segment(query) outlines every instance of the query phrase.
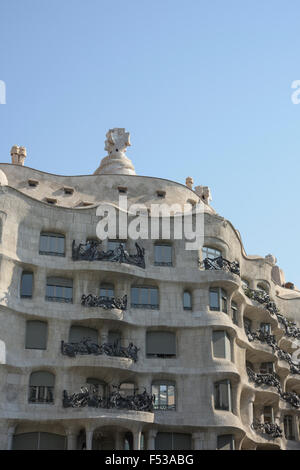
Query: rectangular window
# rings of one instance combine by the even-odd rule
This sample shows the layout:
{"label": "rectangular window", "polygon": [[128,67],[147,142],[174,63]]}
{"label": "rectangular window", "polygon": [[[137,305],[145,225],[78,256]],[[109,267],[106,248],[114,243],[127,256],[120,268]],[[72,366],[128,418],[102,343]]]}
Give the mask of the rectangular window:
{"label": "rectangular window", "polygon": [[25,349],[36,349],[45,350],[47,343],[47,323],[42,321],[26,321],[26,328]]}
{"label": "rectangular window", "polygon": [[73,281],[69,279],[59,278],[53,278],[47,278],[46,295],[46,300],[48,301],[63,302],[72,303],[73,299]]}
{"label": "rectangular window", "polygon": [[219,330],[221,331],[213,331],[213,353],[214,357],[218,358],[222,358],[226,359],[231,360],[231,345],[230,338],[227,332],[223,331]]}
{"label": "rectangular window", "polygon": [[271,324],[267,323],[261,323],[260,326],[260,330],[264,333],[268,335],[272,334],[271,333]]}
{"label": "rectangular window", "polygon": [[263,411],[264,419],[264,423],[274,423],[274,415],[272,406],[265,406]]}
{"label": "rectangular window", "polygon": [[53,400],[53,395],[54,387],[46,386],[30,386],[29,389],[29,402],[32,403],[53,403],[54,399]]}
{"label": "rectangular window", "polygon": [[221,251],[210,247],[204,246],[202,249],[202,255],[203,259],[207,258],[212,259],[214,259],[221,256]]}
{"label": "rectangular window", "polygon": [[176,337],[175,333],[167,331],[148,331],[146,335],[146,353],[147,357],[158,357],[163,358],[168,357],[172,357],[176,356]]}
{"label": "rectangular window", "polygon": [[166,244],[158,245],[159,244],[155,245],[155,262],[154,264],[158,266],[172,266],[172,246]]}
{"label": "rectangular window", "polygon": [[158,297],[158,288],[153,287],[144,286],[146,287],[131,287],[131,308],[142,308],[157,309],[159,308]]}
{"label": "rectangular window", "polygon": [[209,293],[210,306],[210,310],[217,311],[221,310],[220,309],[219,294],[219,289],[217,288],[210,288]]}
{"label": "rectangular window", "polygon": [[160,383],[156,384],[152,384],[152,395],[155,395],[154,409],[159,410],[175,410],[175,388],[174,384],[168,383]]}
{"label": "rectangular window", "polygon": [[234,450],[235,448],[234,436],[232,435],[219,435],[217,438],[217,450]]}
{"label": "rectangular window", "polygon": [[227,378],[226,380],[215,383],[215,409],[222,410],[232,411],[231,396],[231,386],[230,382]]}
{"label": "rectangular window", "polygon": [[284,433],[287,440],[295,440],[295,438],[293,428],[293,416],[289,415],[285,415],[284,418]]}
{"label": "rectangular window", "polygon": [[60,234],[52,233],[41,233],[40,238],[40,243],[39,254],[45,255],[60,256],[65,256],[65,239],[64,235]]}
{"label": "rectangular window", "polygon": [[20,297],[23,298],[32,298],[33,284],[33,273],[31,272],[24,272],[22,273],[21,282]]}
{"label": "rectangular window", "polygon": [[244,318],[244,327],[246,334],[249,330],[250,332],[252,327],[252,322],[249,318],[245,317]]}
{"label": "rectangular window", "polygon": [[238,325],[238,315],[237,317],[238,310],[237,305],[236,303],[232,301],[231,304],[231,310],[232,316],[232,320],[235,325]]}
{"label": "rectangular window", "polygon": [[209,289],[209,294],[210,310],[217,311],[223,310],[221,311],[228,314],[227,307],[227,292],[223,289],[218,287],[214,287]]}
{"label": "rectangular window", "polygon": [[158,432],[155,441],[155,450],[192,450],[191,434],[176,433]]}
{"label": "rectangular window", "polygon": [[274,371],[274,363],[272,362],[263,362],[265,363],[261,363],[260,368],[260,373],[265,374],[270,373],[268,374],[272,374]]}
{"label": "rectangular window", "polygon": [[114,286],[110,284],[102,284],[100,288],[100,297],[104,297],[108,299],[110,299],[114,298]]}

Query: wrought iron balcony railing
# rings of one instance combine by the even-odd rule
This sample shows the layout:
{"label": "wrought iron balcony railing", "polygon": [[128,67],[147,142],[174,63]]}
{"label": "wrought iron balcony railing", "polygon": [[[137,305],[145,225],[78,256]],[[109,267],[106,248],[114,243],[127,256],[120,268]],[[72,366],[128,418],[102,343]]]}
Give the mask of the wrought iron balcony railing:
{"label": "wrought iron balcony railing", "polygon": [[248,338],[249,342],[256,340],[258,340],[263,343],[267,343],[272,349],[279,359],[284,361],[289,364],[290,372],[293,374],[300,374],[300,363],[295,363],[292,359],[292,355],[284,351],[278,346],[274,335],[271,335],[260,329],[255,332],[249,331],[251,330],[245,327],[245,331]]}
{"label": "wrought iron balcony railing", "polygon": [[112,387],[116,389],[105,396],[101,396],[96,389],[90,389],[87,387],[81,387],[81,391],[78,393],[69,394],[65,389],[63,392],[63,407],[67,408],[68,407],[78,408],[87,407],[114,409],[119,409],[141,411],[153,412],[153,407],[155,399],[154,395],[148,394],[145,389],[143,393],[136,393],[132,395],[124,396],[120,391],[120,387],[114,386]]}
{"label": "wrought iron balcony railing", "polygon": [[255,373],[251,368],[247,367],[247,372],[249,379],[249,380],[254,382],[258,385],[265,385],[275,387],[280,395],[281,393],[281,385],[280,380],[277,374],[273,373]]}
{"label": "wrought iron balcony railing", "polygon": [[248,288],[244,289],[245,294],[251,299],[256,301],[263,305],[272,315],[276,315],[278,320],[283,326],[285,330],[285,335],[289,337],[300,339],[300,328],[296,326],[296,323],[288,319],[283,315],[280,312],[274,301],[272,301],[269,295],[265,292],[261,290],[257,290]]}
{"label": "wrought iron balcony railing", "polygon": [[239,276],[240,276],[240,267],[238,262],[236,261],[231,262],[227,260],[221,256],[220,256],[213,259],[207,258],[204,259],[202,263],[201,260],[199,263],[202,268],[203,266],[205,270],[221,270],[225,271],[230,272]]}
{"label": "wrought iron balcony railing", "polygon": [[257,290],[248,288],[245,288],[244,291],[246,296],[253,300],[254,300],[261,304],[272,314],[276,314],[278,311],[275,302],[271,301],[270,295],[261,290]]}
{"label": "wrought iron balcony railing", "polygon": [[281,438],[283,434],[283,432],[279,426],[275,423],[262,423],[258,421],[254,421],[252,424],[252,428],[256,431],[258,431],[262,433],[262,434],[266,434],[272,438],[272,439]]}
{"label": "wrought iron balcony railing", "polygon": [[62,354],[71,357],[76,357],[76,355],[105,355],[113,357],[119,357],[128,358],[136,362],[138,359],[138,353],[139,349],[131,343],[126,347],[121,346],[118,341],[112,344],[108,343],[103,343],[102,345],[92,342],[90,338],[85,338],[79,342],[75,343],[71,342],[68,343],[63,341],[61,343],[61,350]]}
{"label": "wrought iron balcony railing", "polygon": [[96,240],[85,242],[87,243],[80,243],[77,247],[74,240],[73,240],[72,245],[72,259],[75,261],[79,260],[96,261],[107,261],[123,263],[134,265],[145,269],[145,257],[144,259],[145,250],[136,243],[135,244],[136,250],[136,254],[130,254],[126,251],[121,243],[119,246],[114,249],[106,251],[101,250],[101,241],[96,241]]}
{"label": "wrought iron balcony railing", "polygon": [[127,295],[124,295],[123,298],[119,298],[103,296],[98,296],[90,294],[89,295],[85,295],[83,294],[81,298],[81,305],[88,307],[100,307],[104,309],[115,309],[126,310],[127,306]]}

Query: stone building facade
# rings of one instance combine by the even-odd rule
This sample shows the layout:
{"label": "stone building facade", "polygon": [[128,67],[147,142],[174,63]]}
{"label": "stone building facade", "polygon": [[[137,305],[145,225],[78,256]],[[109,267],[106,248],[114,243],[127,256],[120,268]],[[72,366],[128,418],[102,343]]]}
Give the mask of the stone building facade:
{"label": "stone building facade", "polygon": [[[231,223],[216,213],[210,205],[210,190],[200,185],[193,189],[193,178],[187,178],[186,185],[160,178],[137,176],[132,163],[125,155],[130,135],[123,128],[108,131],[106,144],[107,156],[92,176],[58,176],[25,167],[26,149],[15,146],[11,150],[12,163],[0,163],[0,449],[180,449],[254,449],[300,449],[300,381],[299,348],[300,292],[285,281],[273,255],[263,257],[246,255],[239,233]],[[204,212],[204,246],[197,250],[186,250],[182,239],[137,240],[116,238],[99,242],[96,233],[98,204],[104,202],[118,208],[120,195],[126,195],[129,204],[142,203],[148,207],[156,203],[200,205]]]}

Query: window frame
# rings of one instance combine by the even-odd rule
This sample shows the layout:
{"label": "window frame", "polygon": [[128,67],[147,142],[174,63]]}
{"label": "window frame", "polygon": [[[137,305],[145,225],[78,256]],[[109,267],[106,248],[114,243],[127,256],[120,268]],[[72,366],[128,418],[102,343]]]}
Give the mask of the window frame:
{"label": "window frame", "polygon": [[[42,255],[65,257],[66,255],[66,239],[65,235],[61,233],[49,232],[42,232],[40,233],[39,244],[39,254]],[[50,249],[51,247],[51,239],[56,239],[55,245],[59,245],[57,240],[59,240],[63,239],[64,241],[63,252],[57,249],[54,251]],[[49,249],[45,250],[41,250],[42,241],[42,237],[46,238],[47,236],[47,242],[46,244]]]}
{"label": "window frame", "polygon": [[[174,381],[164,380],[156,380],[152,382],[151,387],[151,395],[155,395],[154,410],[161,411],[176,411],[176,385]],[[161,403],[161,398],[163,393],[160,387],[166,387],[166,404]],[[170,397],[174,397],[174,404],[172,405],[168,404],[169,398]],[[158,392],[157,397],[153,389],[154,387],[158,387]],[[173,390],[173,394],[169,392],[169,388]]]}
{"label": "window frame", "polygon": [[[131,308],[144,308],[148,309],[157,310],[159,309],[159,288],[155,286],[143,285],[132,285],[131,288]],[[147,296],[148,303],[142,303],[140,302],[136,303],[132,301],[133,299],[133,289],[137,289],[138,291],[138,296],[137,296],[139,301],[142,300],[142,289],[148,289]],[[158,304],[151,303],[151,290],[155,290],[156,292]]]}
{"label": "window frame", "polygon": [[[227,411],[232,412],[233,407],[232,404],[232,387],[230,379],[223,379],[223,380],[215,382],[214,383],[214,409],[216,410]],[[224,401],[224,394],[226,390],[226,400],[229,404],[224,406],[222,403]]]}
{"label": "window frame", "polygon": [[[212,311],[216,311],[226,313],[228,316],[228,295],[227,291],[223,288],[218,286],[214,286],[209,288],[209,309]],[[219,306],[215,307],[211,305],[213,304],[211,294],[213,293],[218,295],[218,305]]]}
{"label": "window frame", "polygon": [[[154,245],[154,266],[172,267],[173,265],[173,246],[171,243],[163,242],[156,242]],[[158,248],[160,248],[161,254],[161,260],[157,260]],[[165,261],[165,259],[169,259],[168,255],[168,251],[170,255],[170,261]],[[164,253],[164,248],[169,248],[169,250],[167,250],[167,253]]]}
{"label": "window frame", "polygon": [[[32,299],[33,295],[34,281],[34,275],[33,271],[23,270],[21,274],[20,291],[20,298],[25,299]],[[31,277],[31,293],[30,295],[24,294],[22,293],[23,285],[23,277],[30,275]]]}
{"label": "window frame", "polygon": [[[202,253],[202,260],[206,259],[207,258],[213,260],[211,259],[215,259],[221,256],[222,258],[222,251],[214,247],[205,245],[206,246],[203,246],[201,251]],[[211,256],[214,255],[216,256]]]}
{"label": "window frame", "polygon": [[[158,358],[162,359],[177,358],[178,353],[177,350],[177,337],[176,332],[172,331],[164,330],[150,330],[146,331],[146,345],[145,352],[146,358]],[[156,353],[148,352],[148,335],[154,334],[155,333],[159,333],[157,334],[166,333],[172,335],[172,338],[174,338],[175,350],[175,352],[171,354],[169,353],[159,353],[161,352]]]}
{"label": "window frame", "polygon": [[[48,336],[48,324],[46,321],[40,320],[28,320],[26,321],[25,330],[25,348],[23,349],[32,350],[47,350]],[[28,328],[30,325],[28,324],[34,324],[32,323],[37,323],[42,324],[45,328],[45,347],[41,348],[42,347],[29,347],[28,344]]]}
{"label": "window frame", "polygon": [[[46,280],[46,289],[45,300],[48,301],[54,302],[69,303],[73,303],[73,279],[65,278],[57,278],[55,279],[59,279],[63,282],[64,281],[70,281],[71,286],[67,286],[56,284],[48,284],[48,283],[51,278],[50,275]],[[49,295],[49,291],[48,288],[52,288],[50,287],[54,288],[54,294],[56,293],[58,288],[62,290],[62,294],[67,293],[66,289],[71,289],[71,297],[66,296],[66,295]]]}

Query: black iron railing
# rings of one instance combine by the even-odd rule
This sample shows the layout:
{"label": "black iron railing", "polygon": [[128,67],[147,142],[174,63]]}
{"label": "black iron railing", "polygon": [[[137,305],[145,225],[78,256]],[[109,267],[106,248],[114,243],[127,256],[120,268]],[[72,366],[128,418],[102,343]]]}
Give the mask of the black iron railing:
{"label": "black iron railing", "polygon": [[268,293],[261,290],[258,290],[247,288],[244,289],[245,294],[251,299],[256,301],[264,306],[264,308],[268,310],[271,314],[276,316],[279,322],[284,328],[286,336],[295,338],[300,340],[300,328],[296,326],[296,323],[288,319],[283,315],[280,312],[274,301],[272,301]]}
{"label": "black iron railing", "polygon": [[281,385],[279,377],[274,373],[255,373],[251,368],[247,367],[247,372],[249,379],[249,380],[254,382],[258,385],[265,385],[274,387],[277,389],[278,393],[281,393]]}
{"label": "black iron railing", "polygon": [[61,343],[61,350],[62,354],[71,357],[75,357],[78,355],[105,355],[113,357],[129,358],[135,362],[138,360],[138,353],[139,349],[131,343],[126,347],[121,346],[118,342],[112,343],[106,343],[99,345],[95,343],[89,338],[84,338],[80,341],[75,343],[71,342],[68,343],[63,341]]}
{"label": "black iron railing", "polygon": [[256,431],[260,432],[267,435],[273,439],[280,438],[282,437],[283,433],[283,432],[279,426],[275,423],[262,423],[258,421],[254,421],[252,424],[252,428]]}
{"label": "black iron railing", "polygon": [[200,260],[200,266],[205,268],[203,269],[208,270],[221,270],[233,273],[240,276],[240,267],[238,262],[236,261],[231,262],[227,260],[221,256],[220,256],[213,259],[207,258],[204,259],[202,263]]}
{"label": "black iron railing", "polygon": [[114,390],[104,396],[99,394],[96,389],[92,389],[87,387],[81,387],[81,391],[78,393],[69,394],[65,389],[63,392],[63,407],[67,408],[68,407],[78,408],[87,407],[114,409],[122,409],[129,410],[153,412],[153,407],[155,399],[154,395],[148,394],[145,389],[143,393],[136,393],[132,395],[124,396],[120,390],[120,386],[113,386]]}
{"label": "black iron railing", "polygon": [[85,295],[83,294],[81,298],[81,305],[88,307],[100,307],[104,309],[115,309],[126,310],[127,306],[127,295],[124,295],[123,298],[119,298],[103,296],[98,296],[90,294],[89,295]]}
{"label": "black iron railing", "polygon": [[255,373],[249,366],[246,369],[250,381],[254,382],[258,385],[265,385],[276,388],[277,392],[282,400],[287,402],[296,409],[300,408],[300,396],[294,392],[283,392],[279,376],[273,372],[274,373]]}
{"label": "black iron railing", "polygon": [[136,243],[135,244],[136,250],[136,254],[129,254],[124,248],[122,244],[113,249],[106,251],[101,250],[101,241],[96,241],[96,240],[85,242],[87,243],[81,243],[76,247],[75,240],[73,240],[72,247],[72,259],[75,261],[79,260],[96,261],[107,261],[123,263],[134,265],[145,269],[145,250]]}
{"label": "black iron railing", "polygon": [[265,332],[264,330],[260,329],[255,332],[252,331],[248,328],[244,328],[249,341],[250,342],[257,340],[263,343],[267,343],[272,349],[279,359],[284,361],[289,364],[290,372],[293,374],[300,374],[300,364],[293,361],[291,354],[284,351],[278,346],[276,341],[275,336]]}

